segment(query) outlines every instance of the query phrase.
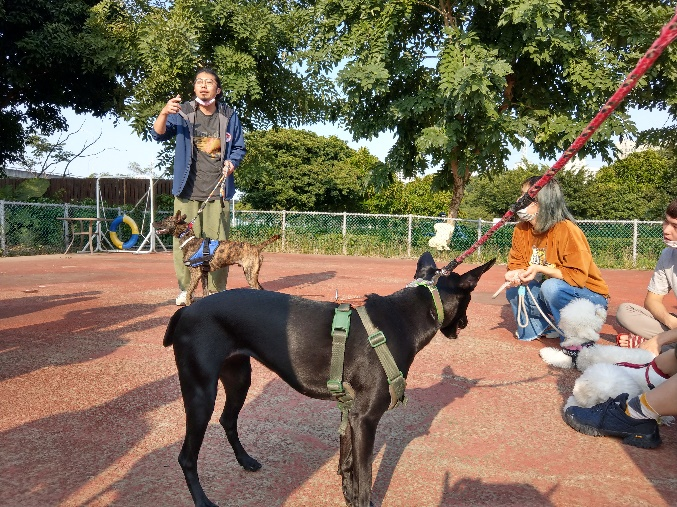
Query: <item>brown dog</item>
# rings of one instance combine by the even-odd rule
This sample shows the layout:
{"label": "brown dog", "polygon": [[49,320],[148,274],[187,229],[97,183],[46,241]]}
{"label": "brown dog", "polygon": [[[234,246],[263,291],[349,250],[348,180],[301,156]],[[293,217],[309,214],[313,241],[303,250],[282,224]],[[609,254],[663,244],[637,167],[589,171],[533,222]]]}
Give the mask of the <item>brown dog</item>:
{"label": "brown dog", "polygon": [[[230,265],[239,264],[243,269],[245,277],[251,288],[262,290],[263,288],[258,281],[258,277],[262,262],[262,250],[271,243],[279,239],[280,235],[275,235],[262,243],[255,245],[248,243],[222,240],[218,242],[218,247],[214,250],[213,255],[207,264],[195,267],[188,266],[190,273],[190,284],[187,290],[186,305],[190,305],[192,301],[192,295],[198,283],[202,278],[203,296],[207,296],[207,273]],[[192,224],[186,222],[186,217],[179,209],[174,216],[170,216],[154,224],[155,229],[158,234],[170,234],[179,240],[183,254],[184,264],[201,248],[202,242],[193,232]]]}

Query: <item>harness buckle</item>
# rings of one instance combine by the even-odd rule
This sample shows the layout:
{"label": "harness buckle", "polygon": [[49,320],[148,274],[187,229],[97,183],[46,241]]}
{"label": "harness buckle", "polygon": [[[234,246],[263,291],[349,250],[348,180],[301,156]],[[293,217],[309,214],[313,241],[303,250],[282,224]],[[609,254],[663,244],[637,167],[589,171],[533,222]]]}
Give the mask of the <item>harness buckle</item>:
{"label": "harness buckle", "polygon": [[342,394],[345,392],[344,391],[341,380],[328,380],[327,383],[327,387],[330,392],[333,396],[337,396]]}
{"label": "harness buckle", "polygon": [[368,335],[368,340],[371,346],[374,348],[385,343],[386,343],[386,338],[384,334],[379,329],[378,331],[369,336]]}

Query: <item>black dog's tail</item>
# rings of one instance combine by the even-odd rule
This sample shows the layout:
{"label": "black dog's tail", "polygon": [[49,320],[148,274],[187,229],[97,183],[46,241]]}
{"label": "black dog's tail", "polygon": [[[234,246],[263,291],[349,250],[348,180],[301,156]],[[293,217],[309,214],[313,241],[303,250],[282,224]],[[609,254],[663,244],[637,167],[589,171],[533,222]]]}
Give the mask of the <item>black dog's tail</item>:
{"label": "black dog's tail", "polygon": [[274,235],[268,239],[257,245],[257,248],[262,249],[264,248],[275,241],[279,240],[281,236],[278,234]]}
{"label": "black dog's tail", "polygon": [[181,312],[187,307],[182,307],[175,312],[170,319],[169,323],[167,327],[163,341],[163,346],[168,347],[173,345],[173,334],[177,324],[181,316]]}

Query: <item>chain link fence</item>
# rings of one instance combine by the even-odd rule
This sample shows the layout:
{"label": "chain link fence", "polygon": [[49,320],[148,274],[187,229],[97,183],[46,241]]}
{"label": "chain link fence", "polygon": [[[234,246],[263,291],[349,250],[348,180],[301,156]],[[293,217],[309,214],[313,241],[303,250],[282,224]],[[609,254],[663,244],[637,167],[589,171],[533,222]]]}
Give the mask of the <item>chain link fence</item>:
{"label": "chain link fence", "polygon": [[[232,214],[230,239],[255,243],[261,242],[274,234],[280,234],[283,239],[269,246],[266,250],[297,253],[412,258],[427,250],[432,250],[439,261],[451,260],[469,248],[494,224],[490,221],[482,220],[456,219],[448,251],[438,251],[427,244],[435,235],[434,224],[447,221],[442,217],[406,215],[234,210]],[[70,230],[61,217],[97,217],[97,206],[88,206],[0,201],[0,249],[3,256],[11,256],[62,253],[71,241]],[[595,221],[577,222],[588,238],[596,263],[603,268],[630,269],[653,269],[657,259],[664,246],[662,239],[662,223],[641,221]],[[466,262],[482,262],[494,257],[500,262],[505,262],[511,243],[513,224],[506,224],[472,255]],[[149,210],[113,208],[102,208],[98,209],[100,218],[112,219],[123,213],[128,214],[140,228],[141,238],[134,248],[138,248],[149,233],[151,219]],[[101,222],[101,244],[97,246],[99,250],[117,251],[108,240],[108,222]],[[132,234],[123,222],[117,232],[123,241]],[[172,249],[172,238],[162,235],[160,239],[167,249]],[[170,214],[173,210],[160,210],[155,212],[156,221]],[[81,250],[83,246],[74,244],[74,249]]]}

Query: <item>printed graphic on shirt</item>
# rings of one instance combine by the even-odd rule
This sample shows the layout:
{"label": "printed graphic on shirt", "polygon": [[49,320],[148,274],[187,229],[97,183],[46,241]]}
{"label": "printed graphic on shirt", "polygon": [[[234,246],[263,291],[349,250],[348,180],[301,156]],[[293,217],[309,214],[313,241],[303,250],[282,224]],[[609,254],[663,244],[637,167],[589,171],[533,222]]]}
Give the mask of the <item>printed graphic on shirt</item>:
{"label": "printed graphic on shirt", "polygon": [[[546,262],[546,249],[533,246],[532,249],[532,253],[531,257],[529,261],[529,265],[538,265],[552,267],[556,267],[551,263]],[[549,277],[539,272],[535,278],[535,280],[540,283]]]}
{"label": "printed graphic on shirt", "polygon": [[196,133],[195,139],[195,143],[197,150],[206,154],[213,158],[219,158],[221,151],[221,142],[217,132],[213,133]]}
{"label": "printed graphic on shirt", "polygon": [[540,265],[544,266],[547,265],[546,260],[546,255],[545,248],[538,248],[534,246],[532,249],[532,254],[528,264],[533,265]]}

